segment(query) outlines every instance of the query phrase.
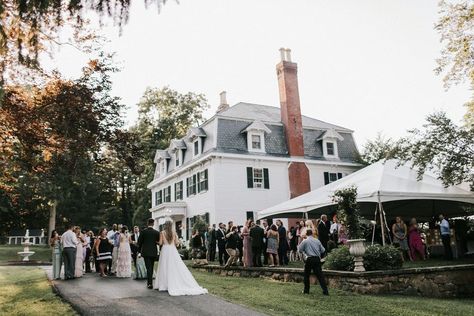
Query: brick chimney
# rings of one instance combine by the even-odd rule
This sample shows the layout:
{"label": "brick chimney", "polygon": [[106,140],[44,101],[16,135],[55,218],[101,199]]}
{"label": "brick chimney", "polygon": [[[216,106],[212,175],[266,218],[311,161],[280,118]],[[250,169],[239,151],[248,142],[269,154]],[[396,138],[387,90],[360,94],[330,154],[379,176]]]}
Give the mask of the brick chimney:
{"label": "brick chimney", "polygon": [[[281,116],[281,120],[284,125],[287,145],[289,156],[293,158],[304,158],[303,130],[298,87],[297,74],[297,64],[291,61],[291,49],[280,48],[281,61],[276,67],[278,79],[280,100]],[[288,168],[289,181],[290,187],[290,199],[310,191],[310,184],[309,171],[305,163],[301,162],[291,162]]]}

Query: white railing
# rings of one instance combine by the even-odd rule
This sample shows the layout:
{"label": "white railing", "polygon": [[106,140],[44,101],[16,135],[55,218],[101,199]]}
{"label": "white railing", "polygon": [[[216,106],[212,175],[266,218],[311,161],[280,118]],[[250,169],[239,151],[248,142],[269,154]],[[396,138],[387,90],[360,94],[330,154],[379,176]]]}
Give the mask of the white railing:
{"label": "white railing", "polygon": [[[32,245],[43,245],[47,243],[47,238],[44,236],[29,236],[30,241]],[[25,236],[7,236],[9,245],[21,245],[25,238]]]}

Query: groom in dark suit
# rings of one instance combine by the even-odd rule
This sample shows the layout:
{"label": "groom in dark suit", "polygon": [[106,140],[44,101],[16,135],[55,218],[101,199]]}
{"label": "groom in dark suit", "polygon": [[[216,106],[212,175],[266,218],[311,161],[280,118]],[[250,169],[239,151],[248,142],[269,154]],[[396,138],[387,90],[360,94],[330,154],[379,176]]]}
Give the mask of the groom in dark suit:
{"label": "groom in dark suit", "polygon": [[158,260],[158,255],[157,246],[159,241],[160,235],[158,231],[153,228],[155,220],[151,218],[147,222],[147,228],[140,233],[138,240],[138,247],[139,253],[144,259],[147,272],[147,289],[153,289],[152,282],[153,274],[154,262]]}

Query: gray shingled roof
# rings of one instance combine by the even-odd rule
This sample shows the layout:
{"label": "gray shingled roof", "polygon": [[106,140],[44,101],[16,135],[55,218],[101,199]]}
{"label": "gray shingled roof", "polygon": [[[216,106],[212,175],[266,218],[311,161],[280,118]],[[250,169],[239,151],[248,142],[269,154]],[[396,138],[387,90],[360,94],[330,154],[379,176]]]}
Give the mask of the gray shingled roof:
{"label": "gray shingled roof", "polygon": [[[246,135],[240,132],[248,125],[248,121],[226,118],[219,118],[217,132],[217,151],[231,153],[248,154]],[[280,125],[265,124],[272,132],[265,135],[266,152],[260,155],[284,156],[288,156],[284,127]],[[309,129],[305,128],[303,132],[304,134],[304,140],[305,156],[310,159],[325,160],[322,148],[322,141],[317,140],[326,130]],[[338,140],[338,151],[340,160],[343,161],[353,162],[358,152],[352,134],[350,133],[339,132],[344,138],[343,142]],[[254,155],[257,153],[251,153]]]}
{"label": "gray shingled roof", "polygon": [[190,130],[190,134],[191,132],[194,136],[199,137],[205,137],[207,136],[204,130],[200,127],[192,127]]}
{"label": "gray shingled roof", "polygon": [[[221,117],[254,120],[259,120],[265,123],[281,123],[281,119],[280,108],[278,107],[241,102],[217,114],[217,116]],[[352,130],[302,115],[303,127],[321,129],[327,130],[328,129],[335,129],[339,131],[352,132]]]}

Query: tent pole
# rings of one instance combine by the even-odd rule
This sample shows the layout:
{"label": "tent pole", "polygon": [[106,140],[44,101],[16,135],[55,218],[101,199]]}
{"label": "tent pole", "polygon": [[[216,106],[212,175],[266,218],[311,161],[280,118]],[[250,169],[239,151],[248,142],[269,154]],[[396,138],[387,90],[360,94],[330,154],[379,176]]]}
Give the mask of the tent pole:
{"label": "tent pole", "polygon": [[377,218],[377,209],[378,205],[376,203],[376,206],[374,216],[375,224],[373,226],[372,239],[372,244],[371,242],[372,246],[374,243],[375,233]]}
{"label": "tent pole", "polygon": [[381,209],[382,211],[382,204],[383,203],[379,202],[379,207],[380,223],[381,227],[382,241],[382,245],[385,246],[385,237],[384,226],[383,215]]}
{"label": "tent pole", "polygon": [[381,203],[382,208],[381,212],[383,213],[384,223],[385,221],[385,226],[387,229],[388,236],[389,238],[390,244],[392,244],[392,238],[391,240],[390,230],[388,226],[387,219],[386,221],[386,216],[385,212],[383,208],[383,206]]}

